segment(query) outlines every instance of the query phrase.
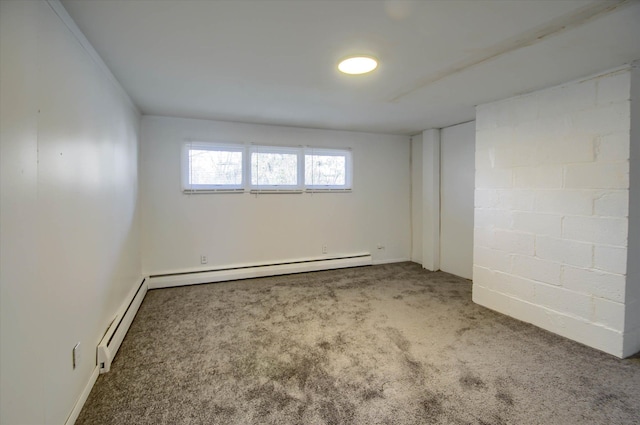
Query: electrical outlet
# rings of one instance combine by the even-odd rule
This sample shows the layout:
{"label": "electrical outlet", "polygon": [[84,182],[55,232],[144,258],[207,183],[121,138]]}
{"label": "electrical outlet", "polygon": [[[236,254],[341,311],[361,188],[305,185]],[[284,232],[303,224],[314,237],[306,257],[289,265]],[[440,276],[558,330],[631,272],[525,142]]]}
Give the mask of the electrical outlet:
{"label": "electrical outlet", "polygon": [[208,262],[207,256],[205,255],[201,255],[201,260],[200,258],[201,264],[207,264]]}
{"label": "electrical outlet", "polygon": [[327,254],[328,250],[326,245],[323,245],[322,248],[322,252],[323,254]]}
{"label": "electrical outlet", "polygon": [[81,354],[80,349],[81,343],[79,342],[73,347],[72,354],[72,361],[73,369],[75,370],[80,364],[81,358]]}

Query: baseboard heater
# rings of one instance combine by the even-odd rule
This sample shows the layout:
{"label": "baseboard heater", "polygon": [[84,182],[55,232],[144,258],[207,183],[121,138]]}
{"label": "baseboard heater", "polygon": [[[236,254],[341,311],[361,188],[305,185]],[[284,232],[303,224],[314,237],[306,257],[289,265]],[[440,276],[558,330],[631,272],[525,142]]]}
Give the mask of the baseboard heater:
{"label": "baseboard heater", "polygon": [[97,358],[100,374],[108,372],[118,350],[148,290],[148,279],[143,279],[140,285],[132,291],[121,308],[116,316],[111,323],[97,348]]}
{"label": "baseboard heater", "polygon": [[289,274],[344,268],[372,265],[372,256],[368,253],[363,253],[329,258],[312,258],[278,263],[250,264],[231,266],[223,268],[205,270],[183,271],[171,273],[157,274],[149,276],[149,289],[165,288],[169,287],[226,281],[251,278]]}

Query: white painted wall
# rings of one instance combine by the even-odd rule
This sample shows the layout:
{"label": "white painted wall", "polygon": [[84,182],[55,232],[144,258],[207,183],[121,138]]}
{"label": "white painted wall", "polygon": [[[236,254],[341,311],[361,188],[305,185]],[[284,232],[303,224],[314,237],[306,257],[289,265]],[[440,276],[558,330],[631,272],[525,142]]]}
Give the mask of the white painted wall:
{"label": "white painted wall", "polygon": [[472,279],[473,261],[473,230],[474,208],[475,154],[475,121],[441,129],[440,204],[441,211],[440,226],[440,270],[469,279]]}
{"label": "white painted wall", "polygon": [[[629,308],[627,272],[629,209],[630,75],[628,68],[581,81],[486,105],[477,107],[474,271],[473,300],[480,304],[618,356],[631,355],[633,350],[622,345],[625,328],[625,307]],[[629,257],[631,264],[638,259]]]}
{"label": "white painted wall", "polygon": [[411,261],[422,264],[423,256],[422,246],[423,238],[423,207],[422,203],[423,185],[423,162],[422,139],[422,133],[411,136],[411,208],[412,206],[411,217],[412,245],[411,256]]}
{"label": "white painted wall", "polygon": [[440,153],[440,129],[423,130],[422,139],[422,236],[422,252],[423,256],[422,265],[426,270],[436,271],[440,269]]}
{"label": "white painted wall", "polygon": [[[48,3],[41,1],[1,1],[0,6],[0,114],[1,126],[0,149],[1,172],[0,209],[0,315],[0,424],[63,424],[95,371],[95,349],[107,326],[130,289],[140,279],[139,228],[137,201],[137,161],[139,115],[108,74],[86,51]],[[73,371],[71,353],[76,342],[81,342],[82,363]]]}
{"label": "white painted wall", "polygon": [[[157,274],[182,270],[199,270],[244,263],[275,262],[312,257],[322,257],[322,245],[328,245],[327,257],[350,253],[371,252],[376,263],[409,260],[411,247],[410,228],[410,137],[362,133],[319,130],[162,117],[144,116],[142,120],[141,181],[143,213],[143,266],[146,273]],[[205,141],[283,145],[303,145],[352,148],[354,168],[353,189],[352,193],[280,194],[208,194],[190,195],[182,193],[180,183],[180,157],[182,144],[188,139]],[[209,263],[203,267],[200,263],[200,255],[208,255]],[[384,249],[377,249],[377,243],[384,245]]]}
{"label": "white painted wall", "polygon": [[633,64],[631,71],[631,120],[630,163],[629,219],[627,278],[625,297],[626,308],[625,313],[625,327],[624,352],[630,354],[640,350],[640,260],[640,212],[640,60]]}

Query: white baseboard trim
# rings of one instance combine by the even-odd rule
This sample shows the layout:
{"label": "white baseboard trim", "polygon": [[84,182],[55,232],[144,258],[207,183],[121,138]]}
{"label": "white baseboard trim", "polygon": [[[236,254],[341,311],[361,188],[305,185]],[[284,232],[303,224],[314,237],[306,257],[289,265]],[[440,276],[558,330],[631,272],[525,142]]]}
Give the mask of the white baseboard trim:
{"label": "white baseboard trim", "polygon": [[65,425],[73,425],[77,419],[92,389],[99,375],[99,369],[97,365],[92,372],[90,376],[89,380],[84,388],[65,423]]}
{"label": "white baseboard trim", "polygon": [[325,270],[373,265],[371,254],[361,253],[331,258],[319,257],[294,260],[273,264],[266,264],[262,263],[235,265],[217,269],[186,271],[182,270],[174,273],[151,274],[149,277],[148,288],[153,289],[217,282],[251,278],[281,275]]}
{"label": "white baseboard trim", "polygon": [[413,261],[408,258],[399,258],[395,259],[390,259],[374,260],[371,265],[378,265],[396,263],[404,262],[408,262]]}

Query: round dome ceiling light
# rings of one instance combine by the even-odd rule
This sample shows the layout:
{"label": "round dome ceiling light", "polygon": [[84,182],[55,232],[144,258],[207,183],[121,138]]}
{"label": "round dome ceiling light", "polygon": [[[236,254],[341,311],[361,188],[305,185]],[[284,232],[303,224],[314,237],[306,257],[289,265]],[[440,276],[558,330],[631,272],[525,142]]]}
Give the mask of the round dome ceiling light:
{"label": "round dome ceiling light", "polygon": [[376,59],[370,56],[365,56],[359,55],[357,56],[351,56],[344,59],[339,63],[338,68],[341,72],[348,74],[355,75],[368,73],[376,69],[378,65],[378,63]]}

